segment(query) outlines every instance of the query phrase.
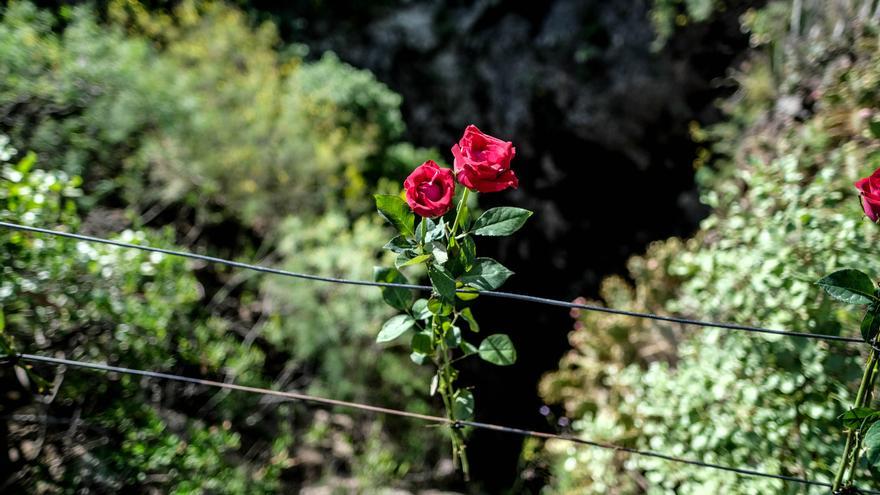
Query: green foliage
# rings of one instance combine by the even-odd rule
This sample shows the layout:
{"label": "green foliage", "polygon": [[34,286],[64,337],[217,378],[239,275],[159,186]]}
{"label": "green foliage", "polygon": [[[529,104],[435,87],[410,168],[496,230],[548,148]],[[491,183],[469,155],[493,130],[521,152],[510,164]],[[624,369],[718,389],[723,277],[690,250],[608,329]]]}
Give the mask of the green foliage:
{"label": "green foliage", "polygon": [[[470,309],[461,304],[477,296],[476,290],[493,290],[501,286],[513,273],[496,261],[489,258],[476,258],[476,248],[472,235],[500,236],[511,234],[520,228],[532,213],[520,208],[494,208],[487,211],[473,224],[473,232],[466,230],[469,222],[468,190],[462,187],[456,207],[437,218],[423,217],[414,230],[415,217],[407,202],[397,195],[374,195],[376,208],[380,216],[396,228],[400,234],[384,245],[384,249],[397,254],[396,267],[420,266],[425,269],[431,284],[431,298],[417,300],[409,311],[409,299],[398,298],[387,291],[391,288],[383,288],[386,302],[395,309],[407,312],[392,317],[384,323],[376,339],[380,343],[392,342],[413,330],[410,359],[417,365],[431,363],[437,368],[430,382],[429,392],[432,397],[438,391],[444,403],[447,418],[452,421],[472,419],[475,406],[472,392],[456,388],[458,372],[453,363],[475,355],[490,363],[501,366],[513,365],[516,360],[516,351],[512,342],[506,334],[494,334],[484,339],[478,348],[463,338],[461,328],[455,325],[461,318],[473,332],[479,332],[479,326]],[[470,476],[466,452],[466,432],[458,428],[451,429],[453,465],[461,468],[466,479]],[[398,271],[388,268],[375,268],[376,281],[390,282]],[[459,226],[464,232],[457,236]],[[401,274],[398,279],[407,280]]]}
{"label": "green foliage", "polygon": [[[13,103],[3,108],[3,130],[18,148],[31,149],[43,156],[43,164],[86,177],[89,206],[106,194],[124,197],[127,202],[147,210],[186,198],[201,223],[217,222],[216,205],[260,232],[267,232],[288,213],[327,208],[342,198],[353,211],[365,211],[364,190],[384,177],[399,178],[410,166],[401,160],[431,153],[400,142],[404,126],[399,112],[400,98],[367,72],[351,68],[329,53],[314,64],[277,52],[278,36],[270,23],[253,28],[243,13],[222,4],[182,2],[171,16],[149,13],[134,2],[111,2],[111,15],[119,23],[104,26],[87,7],[72,8],[69,20],[57,34],[53,17],[25,2],[14,2],[5,9],[0,27],[0,100]],[[136,35],[127,34],[119,24],[127,24]]]}
{"label": "green foliage", "polygon": [[[171,227],[160,233],[130,229],[120,236],[125,240],[195,250],[303,271],[365,279],[376,262],[391,263],[375,252],[386,231],[378,222],[360,215],[369,209],[367,188],[394,194],[405,171],[435,154],[401,141],[400,98],[367,72],[348,66],[330,53],[315,62],[303,61],[300,47],[282,48],[272,24],[254,25],[242,12],[221,2],[179,2],[167,10],[149,10],[136,0],[113,0],[100,12],[88,6],[64,7],[59,18],[24,1],[4,4],[0,20],[0,129],[17,149],[34,149],[42,159],[34,166],[31,157],[5,169],[0,185],[0,218],[9,221],[107,235],[160,218]],[[375,331],[390,315],[382,299],[407,309],[413,294],[265,277],[144,254],[6,231],[0,233],[5,270],[0,281],[0,313],[20,349],[263,386],[288,387],[321,395],[429,412],[427,372],[410,367],[408,352],[379,352]],[[20,457],[21,486],[45,479],[61,492],[96,483],[111,492],[146,489],[164,493],[250,493],[288,491],[343,475],[360,490],[392,485],[414,471],[420,479],[433,480],[437,431],[394,420],[315,412],[300,406],[267,404],[252,396],[235,397],[145,383],[123,377],[105,384],[84,373],[67,371],[55,401],[58,416],[100,418],[110,437],[104,447],[75,450],[76,443],[92,444],[101,432],[82,428],[74,444],[65,439],[66,425],[53,428],[40,457]],[[21,445],[36,441],[34,430],[21,427],[13,432]],[[64,455],[62,477],[49,473]],[[1,141],[0,158],[14,153]],[[44,415],[26,403],[23,412]],[[52,369],[36,370],[51,378]]]}
{"label": "green foliage", "polygon": [[[395,287],[384,287],[381,289],[384,302],[398,310],[407,311],[412,303],[412,291],[408,289]],[[374,267],[374,280],[378,282],[401,284],[407,284],[408,280],[397,270],[389,268]]]}
{"label": "green foliage", "polygon": [[474,260],[472,267],[461,276],[462,283],[479,290],[493,290],[499,288],[514,273],[498,262],[490,258],[481,257]]}
{"label": "green foliage", "polygon": [[380,214],[384,218],[399,231],[404,238],[413,236],[415,231],[414,228],[414,215],[405,201],[400,196],[392,195],[375,195],[376,207]]}
{"label": "green foliage", "polygon": [[[174,372],[186,366],[198,366],[211,373],[257,368],[263,361],[262,353],[245,350],[227,336],[223,324],[206,318],[196,331],[189,331],[188,318],[199,311],[198,283],[184,261],[154,253],[145,253],[63,239],[28,235],[4,229],[0,233],[0,261],[6,268],[0,286],[0,304],[6,319],[5,331],[23,351],[49,349],[73,359],[109,359],[131,367]],[[228,463],[240,446],[237,433],[224,426],[224,414],[190,418],[171,419],[178,414],[163,403],[176,397],[144,388],[138,379],[103,376],[97,383],[92,373],[71,370],[54,374],[50,368],[39,372],[54,379],[56,386],[41,410],[41,414],[70,414],[85,418],[83,429],[100,428],[102,443],[71,443],[69,425],[51,426],[41,435],[46,445],[30,463],[20,465],[24,487],[37,482],[60,489],[72,482],[112,491],[150,481],[158,489],[172,493],[197,493],[207,489],[217,493],[259,493],[275,491],[278,471],[269,457],[259,457],[252,466],[264,464],[260,475],[250,467]],[[16,165],[3,165],[0,187],[0,219],[53,228],[79,229],[80,223],[72,199],[79,197],[78,180],[60,172],[32,171],[33,155],[28,155]],[[168,244],[167,236],[148,232],[125,231],[119,240],[161,246]],[[13,423],[10,427],[11,448],[22,448],[34,440],[32,429]],[[239,382],[256,385],[264,383],[243,372]],[[62,457],[65,461],[47,475],[39,474],[43,466],[54,465]],[[191,345],[203,350],[197,355],[177,352]],[[237,414],[232,407],[225,414]]]}
{"label": "green foliage", "polygon": [[[730,121],[707,131],[714,155],[698,171],[704,202],[714,208],[696,235],[687,241],[671,240],[652,246],[644,257],[634,258],[630,271],[634,287],[616,278],[605,283],[602,294],[609,306],[809,332],[857,335],[860,314],[835,304],[811,282],[836,269],[854,265],[868,273],[878,273],[880,263],[872,251],[879,239],[875,225],[863,220],[852,182],[880,165],[869,122],[878,103],[876,91],[861,83],[877,78],[876,30],[843,23],[844,35],[835,39],[824,26],[841,15],[825,3],[810,3],[812,26],[802,26],[795,36],[786,31],[791,16],[777,15],[780,2],[774,2],[745,21],[783,22],[784,39],[775,38],[771,47],[785,44],[788,61],[777,60],[772,67],[771,91],[729,103]],[[840,415],[853,399],[864,358],[850,348],[797,339],[695,329],[576,313],[579,320],[570,337],[573,350],[541,384],[546,399],[563,403],[578,435],[695,459],[830,482],[844,443]],[[555,465],[555,490],[566,493],[801,493],[803,488],[779,481],[745,477],[653,459],[550,442],[545,446]],[[811,110],[784,111],[803,94],[822,95]],[[740,80],[746,80],[765,68],[765,54],[757,53]],[[855,476],[858,485],[873,487],[864,471]],[[800,34],[816,39],[826,55],[822,56]],[[833,46],[840,52],[847,63],[829,58]],[[859,292],[874,295],[861,278]]]}
{"label": "green foliage", "polygon": [[655,47],[660,48],[673,34],[677,27],[682,27],[693,22],[703,22],[707,20],[717,11],[723,8],[723,0],[654,0],[650,13],[650,18],[655,31]]}
{"label": "green foliage", "polygon": [[486,361],[501,366],[508,366],[514,364],[517,356],[515,348],[507,335],[503,334],[494,334],[485,338],[481,343],[478,349],[479,356]]}
{"label": "green foliage", "polygon": [[849,304],[860,305],[867,305],[878,301],[874,295],[875,291],[874,283],[869,276],[858,270],[852,269],[844,269],[832,273],[824,277],[817,281],[817,285],[821,286],[829,295],[838,300]]}
{"label": "green foliage", "polygon": [[533,213],[522,208],[508,207],[499,207],[497,208],[492,208],[483,213],[474,223],[472,228],[475,235],[488,236],[502,236],[511,235],[522,227],[526,221]]}
{"label": "green foliage", "polygon": [[875,422],[868,430],[864,438],[864,442],[867,452],[866,459],[871,466],[875,468],[880,468],[880,427],[880,423]]}
{"label": "green foliage", "polygon": [[[383,343],[393,341],[401,336],[415,325],[415,321],[411,316],[404,314],[400,314],[392,317],[384,323],[377,337],[376,341],[379,343]],[[418,353],[420,349],[414,349]]]}

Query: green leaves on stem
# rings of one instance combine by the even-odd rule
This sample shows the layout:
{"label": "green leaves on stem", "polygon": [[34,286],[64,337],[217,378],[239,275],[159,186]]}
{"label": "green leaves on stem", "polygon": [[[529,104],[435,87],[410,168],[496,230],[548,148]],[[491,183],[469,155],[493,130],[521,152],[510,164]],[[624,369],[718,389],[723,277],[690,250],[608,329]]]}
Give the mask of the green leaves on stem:
{"label": "green leaves on stem", "polygon": [[520,208],[512,207],[500,207],[490,209],[483,213],[474,223],[472,228],[475,235],[488,236],[503,236],[512,234],[521,228],[529,217],[533,214],[531,211]]}
{"label": "green leaves on stem", "polygon": [[[473,418],[475,405],[472,391],[456,389],[457,372],[453,365],[459,360],[476,356],[489,363],[508,367],[516,362],[517,354],[511,339],[505,334],[491,334],[476,346],[463,335],[462,320],[473,334],[480,332],[480,326],[466,302],[478,298],[479,292],[498,289],[513,273],[499,262],[487,257],[478,257],[474,236],[500,236],[512,234],[521,228],[533,212],[521,208],[505,207],[488,209],[473,222],[467,206],[468,191],[464,189],[461,194],[453,219],[451,211],[443,218],[422,218],[416,227],[415,216],[401,197],[393,195],[375,195],[377,210],[399,232],[383,247],[396,255],[395,268],[377,267],[373,277],[378,283],[407,284],[407,279],[398,269],[423,264],[433,292],[429,297],[413,300],[412,290],[396,287],[382,287],[382,297],[385,302],[402,313],[392,317],[384,323],[376,338],[379,343],[399,341],[410,334],[410,359],[418,365],[433,364],[437,368],[429,388],[430,394],[440,393],[450,420],[467,420]],[[467,470],[464,430],[452,430],[453,460],[460,459],[463,470]]]}
{"label": "green leaves on stem", "polygon": [[[867,450],[868,460],[872,465],[880,467],[880,427],[877,426],[880,412],[869,409],[878,372],[878,353],[877,342],[880,325],[880,300],[877,296],[878,292],[870,276],[856,269],[844,269],[833,272],[816,282],[833,298],[852,305],[868,305],[867,310],[861,324],[862,337],[872,345],[868,361],[865,367],[853,408],[839,417],[848,430],[843,453],[832,483],[832,491],[837,494],[843,486],[851,486],[859,463],[860,454],[863,447]],[[843,480],[849,472],[848,482]]]}
{"label": "green leaves on stem", "polygon": [[411,238],[414,234],[414,223],[415,219],[414,215],[405,201],[400,196],[394,195],[375,195],[376,206],[380,214],[390,223],[403,235]]}
{"label": "green leaves on stem", "polygon": [[393,341],[403,335],[414,326],[415,320],[410,316],[405,314],[401,314],[392,317],[385,322],[377,337],[377,342],[381,343]]}
{"label": "green leaves on stem", "polygon": [[442,298],[449,301],[453,300],[455,296],[456,286],[455,280],[449,272],[440,265],[434,264],[428,266],[428,274],[432,285],[435,291]]}
{"label": "green leaves on stem", "polygon": [[877,334],[880,329],[880,305],[872,302],[862,321],[860,328],[862,336],[865,341],[871,341]]}
{"label": "green leaves on stem", "polygon": [[479,325],[474,317],[470,308],[465,308],[460,311],[460,316],[467,322],[469,327],[473,332],[478,333],[480,328]]}
{"label": "green leaves on stem", "polygon": [[490,258],[477,258],[470,270],[461,277],[461,282],[479,290],[494,290],[500,286],[514,273],[498,262]]}
{"label": "green leaves on stem", "polygon": [[866,459],[873,468],[880,468],[880,423],[874,422],[867,431],[864,436],[863,444],[866,448]]}
{"label": "green leaves on stem", "polygon": [[867,305],[868,308],[860,326],[862,336],[865,341],[870,341],[880,332],[880,300],[877,296],[877,290],[870,276],[856,269],[844,269],[833,272],[815,283],[820,286],[833,298],[846,303],[856,305]]}
{"label": "green leaves on stem", "polygon": [[455,394],[453,402],[453,416],[455,420],[469,420],[473,418],[474,411],[475,407],[474,398],[471,392],[467,390],[460,390]]}
{"label": "green leaves on stem", "polygon": [[858,270],[852,269],[844,269],[832,273],[824,277],[815,283],[820,286],[832,297],[838,300],[849,304],[860,305],[865,305],[880,302],[876,296],[874,284],[868,275]]}
{"label": "green leaves on stem", "polygon": [[493,334],[484,339],[480,345],[478,351],[480,357],[487,362],[501,366],[506,366],[514,364],[517,358],[517,354],[513,344],[509,337],[505,334]]}
{"label": "green leaves on stem", "polygon": [[[408,311],[412,302],[412,291],[408,289],[396,287],[382,287],[382,296],[384,301],[391,306],[401,311]],[[374,281],[378,282],[387,283],[407,284],[408,282],[405,276],[395,269],[382,267],[374,267]]]}

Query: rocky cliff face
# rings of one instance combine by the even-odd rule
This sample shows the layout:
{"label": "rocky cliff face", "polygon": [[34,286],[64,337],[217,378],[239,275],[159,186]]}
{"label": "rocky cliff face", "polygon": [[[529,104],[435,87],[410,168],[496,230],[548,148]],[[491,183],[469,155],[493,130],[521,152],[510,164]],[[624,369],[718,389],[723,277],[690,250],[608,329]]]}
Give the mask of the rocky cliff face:
{"label": "rocky cliff face", "polygon": [[[650,1],[559,0],[540,2],[385,1],[377,2],[315,2],[280,8],[269,2],[254,2],[252,7],[279,22],[286,39],[307,43],[313,56],[330,49],[355,66],[367,68],[404,97],[404,113],[412,143],[443,148],[456,141],[465,125],[473,122],[487,132],[513,141],[518,148],[514,166],[522,184],[519,190],[481,197],[482,205],[514,204],[536,211],[530,225],[515,236],[484,248],[517,273],[504,289],[559,298],[595,293],[602,276],[621,271],[628,256],[643,250],[648,241],[691,232],[705,213],[694,190],[692,162],[696,150],[687,133],[690,122],[709,123],[719,118],[712,102],[727,91],[722,79],[748,45],[739,28],[738,17],[750,2],[733,1],[708,22],[682,28],[660,52],[650,49],[654,36],[648,17]],[[480,420],[547,429],[533,387],[542,373],[555,367],[572,323],[564,310],[557,308],[484,300],[475,307],[486,327],[511,333],[521,351],[521,362],[511,369],[484,368],[477,363],[468,372],[477,389]],[[478,432],[471,445],[475,475],[490,492],[510,486],[516,472],[520,438]]]}

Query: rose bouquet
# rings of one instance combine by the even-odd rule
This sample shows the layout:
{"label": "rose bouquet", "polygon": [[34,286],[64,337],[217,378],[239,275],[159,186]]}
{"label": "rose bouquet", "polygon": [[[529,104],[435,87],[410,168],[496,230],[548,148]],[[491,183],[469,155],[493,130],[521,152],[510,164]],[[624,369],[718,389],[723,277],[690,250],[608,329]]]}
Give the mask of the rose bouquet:
{"label": "rose bouquet", "polygon": [[[384,247],[397,255],[394,267],[376,267],[374,279],[378,282],[408,284],[408,279],[400,270],[418,265],[425,267],[432,289],[429,297],[415,299],[412,290],[399,287],[382,287],[384,301],[401,312],[384,323],[376,340],[381,343],[407,339],[411,348],[411,360],[418,365],[431,365],[436,369],[429,387],[431,395],[439,394],[452,425],[451,434],[454,463],[468,476],[468,464],[465,449],[466,428],[459,422],[473,418],[475,404],[472,392],[456,385],[458,374],[454,364],[473,356],[499,366],[512,365],[516,360],[516,351],[508,335],[496,333],[481,339],[478,344],[472,343],[473,338],[461,330],[464,325],[471,334],[480,333],[480,327],[467,303],[478,297],[480,291],[497,289],[514,273],[492,258],[477,256],[475,237],[511,235],[521,227],[532,213],[525,209],[510,207],[491,208],[473,219],[467,205],[469,192],[490,193],[518,187],[518,180],[510,165],[515,153],[513,144],[485,134],[471,124],[452,148],[455,169],[444,168],[430,160],[417,167],[404,181],[405,199],[397,195],[375,195],[378,212],[399,232]],[[455,209],[456,182],[462,185]],[[416,216],[422,217],[416,226]]]}

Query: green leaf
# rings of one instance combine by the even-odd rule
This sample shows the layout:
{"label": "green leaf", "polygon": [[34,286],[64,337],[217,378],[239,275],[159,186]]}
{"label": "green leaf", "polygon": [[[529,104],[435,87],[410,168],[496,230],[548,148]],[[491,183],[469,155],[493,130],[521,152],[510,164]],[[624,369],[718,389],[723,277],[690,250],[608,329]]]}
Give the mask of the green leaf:
{"label": "green leaf", "polygon": [[402,257],[403,255],[399,256],[395,262],[396,268],[401,268],[421,263],[431,258],[431,254],[425,254],[423,255],[418,255],[414,257],[407,259]]}
{"label": "green leaf", "polygon": [[443,298],[447,300],[452,300],[455,296],[455,281],[449,273],[442,266],[436,265],[430,265],[428,269],[428,274],[435,291]]}
{"label": "green leaf", "polygon": [[861,324],[861,333],[864,340],[869,341],[875,337],[880,329],[880,315],[878,315],[877,309],[873,303],[866,313]]}
{"label": "green leaf", "polygon": [[467,322],[469,327],[471,331],[475,332],[479,332],[480,327],[474,317],[470,308],[466,308],[461,310],[460,314],[463,319]]}
{"label": "green leaf", "polygon": [[463,340],[461,343],[460,347],[464,354],[466,356],[478,353],[477,347],[467,341]]}
{"label": "green leaf", "polygon": [[431,354],[433,350],[432,346],[433,342],[431,334],[427,332],[418,332],[413,335],[411,343],[412,350],[416,353],[427,355]]}
{"label": "green leaf", "polygon": [[412,362],[418,365],[422,365],[426,363],[427,361],[428,356],[424,354],[413,352],[409,356]]}
{"label": "green leaf", "polygon": [[490,209],[483,213],[476,221],[473,226],[473,233],[477,235],[488,236],[500,236],[509,235],[515,232],[522,227],[528,218],[532,215],[531,211],[520,208],[510,207],[499,207]]}
{"label": "green leaf", "polygon": [[415,323],[414,319],[408,315],[402,314],[391,317],[391,318],[385,322],[377,337],[377,342],[380,343],[389,342],[398,338],[412,328]]}
{"label": "green leaf", "polygon": [[466,274],[461,277],[461,281],[465,284],[480,290],[494,290],[500,286],[514,273],[496,261],[490,258],[477,258],[474,263],[472,268]]}
{"label": "green leaf", "polygon": [[[445,340],[446,344],[449,348],[457,348],[461,342],[461,329],[456,326],[450,325],[446,331],[444,335]],[[444,328],[446,325],[444,323]]]}
{"label": "green leaf", "polygon": [[414,234],[414,224],[415,218],[407,203],[401,197],[394,195],[375,195],[376,206],[379,213],[403,235],[411,238]]}
{"label": "green leaf", "polygon": [[832,297],[843,302],[851,304],[862,305],[869,304],[878,300],[874,297],[874,285],[870,277],[862,272],[854,269],[844,269],[835,272],[821,279],[816,283],[820,286]]}
{"label": "green leaf", "polygon": [[860,407],[849,410],[840,415],[838,419],[840,419],[845,427],[850,428],[860,428],[865,423],[870,424],[880,418],[880,412],[869,408]]}
{"label": "green leaf", "polygon": [[[409,309],[412,301],[412,291],[409,289],[394,287],[381,287],[383,300],[392,307],[401,311],[405,311]],[[408,281],[405,276],[395,269],[383,267],[374,267],[374,281],[386,283],[395,283],[406,284]]]}
{"label": "green leaf", "polygon": [[470,271],[476,258],[476,246],[473,238],[469,236],[466,236],[460,240],[460,249],[459,260],[465,271]]}
{"label": "green leaf", "polygon": [[479,292],[475,289],[471,287],[459,287],[456,293],[457,298],[463,301],[470,301],[475,299],[479,297]]}
{"label": "green leaf", "polygon": [[472,393],[467,390],[461,390],[456,393],[453,404],[453,416],[455,420],[461,420],[466,421],[472,419],[475,407],[474,399]]}
{"label": "green leaf", "polygon": [[419,241],[422,239],[423,231],[425,231],[425,236],[427,236],[427,232],[431,231],[435,228],[436,224],[433,219],[427,217],[423,217],[415,231],[415,238]]}
{"label": "green leaf", "polygon": [[865,435],[863,442],[867,450],[867,454],[866,458],[870,465],[876,468],[880,467],[880,422],[874,422],[868,430]]}
{"label": "green leaf", "polygon": [[26,155],[17,163],[16,168],[19,172],[23,174],[27,174],[36,162],[37,158],[36,153],[32,151],[28,151]]}
{"label": "green leaf", "polygon": [[417,239],[422,240],[422,229],[426,230],[424,241],[427,243],[443,238],[445,231],[445,221],[441,218],[436,221],[426,217],[421,222],[416,232]]}
{"label": "green leaf", "polygon": [[401,235],[398,235],[385,244],[382,248],[399,254],[412,249],[416,247],[416,243],[412,241]]}
{"label": "green leaf", "polygon": [[869,123],[869,128],[870,132],[874,138],[880,138],[880,121],[876,120],[871,120]]}
{"label": "green leaf", "polygon": [[458,224],[462,230],[466,230],[469,217],[470,211],[466,204],[461,206],[460,212],[458,216],[459,219]]}
{"label": "green leaf", "polygon": [[429,311],[433,314],[440,316],[446,316],[452,313],[453,309],[454,309],[453,305],[436,298],[431,298],[428,302],[427,306]]}
{"label": "green leaf", "polygon": [[428,307],[428,300],[423,298],[419,298],[412,306],[412,312],[414,316],[417,320],[427,320],[431,318],[432,314]]}
{"label": "green leaf", "polygon": [[448,261],[448,257],[446,245],[444,243],[436,242],[436,241],[431,243],[430,247],[431,253],[435,260],[437,264],[444,264]]}
{"label": "green leaf", "polygon": [[500,366],[506,366],[514,364],[517,358],[517,354],[513,344],[509,337],[504,334],[493,334],[484,339],[480,345],[478,351],[480,357],[484,360]]}

